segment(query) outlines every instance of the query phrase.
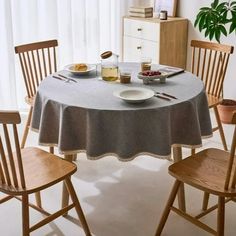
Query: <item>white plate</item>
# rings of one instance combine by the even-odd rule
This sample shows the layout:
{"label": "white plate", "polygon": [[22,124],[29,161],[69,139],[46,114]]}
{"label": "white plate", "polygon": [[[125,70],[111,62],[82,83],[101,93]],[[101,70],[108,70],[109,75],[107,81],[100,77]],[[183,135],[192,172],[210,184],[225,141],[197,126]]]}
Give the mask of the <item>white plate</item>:
{"label": "white plate", "polygon": [[129,88],[127,88],[118,90],[113,93],[113,95],[129,103],[141,103],[153,97],[154,95],[154,91],[151,91],[153,90],[137,87]]}
{"label": "white plate", "polygon": [[89,64],[85,64],[87,65],[87,70],[85,71],[77,71],[73,70],[75,64],[71,64],[66,66],[65,67],[64,69],[69,72],[75,75],[85,75],[95,70],[96,69],[96,65]]}

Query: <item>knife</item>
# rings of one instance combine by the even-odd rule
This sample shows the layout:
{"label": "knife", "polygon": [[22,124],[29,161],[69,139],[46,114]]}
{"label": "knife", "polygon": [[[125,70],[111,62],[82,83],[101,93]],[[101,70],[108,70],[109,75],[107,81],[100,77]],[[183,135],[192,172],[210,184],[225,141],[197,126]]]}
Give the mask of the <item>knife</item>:
{"label": "knife", "polygon": [[170,98],[177,99],[175,96],[165,93],[156,92],[155,90],[156,95],[157,94],[160,94]]}
{"label": "knife", "polygon": [[166,97],[165,97],[155,94],[154,96],[161,99],[169,101],[171,101],[171,99]]}

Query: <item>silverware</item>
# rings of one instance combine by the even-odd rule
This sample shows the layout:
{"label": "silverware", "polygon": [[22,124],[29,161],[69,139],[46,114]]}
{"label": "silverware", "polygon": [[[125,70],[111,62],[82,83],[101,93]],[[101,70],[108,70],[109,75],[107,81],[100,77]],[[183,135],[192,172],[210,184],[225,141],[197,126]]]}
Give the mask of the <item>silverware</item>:
{"label": "silverware", "polygon": [[55,75],[52,75],[53,78],[66,82],[68,82],[66,80],[62,78]]}
{"label": "silverware", "polygon": [[177,99],[175,96],[165,93],[155,92],[156,94],[160,94],[170,98]]}
{"label": "silverware", "polygon": [[154,96],[161,99],[169,101],[171,101],[171,99],[160,95],[155,94]]}
{"label": "silverware", "polygon": [[59,74],[57,75],[67,80],[67,82],[72,81],[77,83],[78,81],[72,78],[70,78],[61,74]]}

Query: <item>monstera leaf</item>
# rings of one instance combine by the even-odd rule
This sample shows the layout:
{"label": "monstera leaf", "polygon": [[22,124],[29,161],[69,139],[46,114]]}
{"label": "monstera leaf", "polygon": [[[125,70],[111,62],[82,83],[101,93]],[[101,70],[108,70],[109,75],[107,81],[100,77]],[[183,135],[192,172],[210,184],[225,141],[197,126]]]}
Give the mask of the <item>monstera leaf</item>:
{"label": "monstera leaf", "polygon": [[227,1],[221,2],[218,0],[214,0],[211,5],[212,6],[206,7],[201,7],[197,15],[195,20],[194,27],[198,27],[199,31],[205,33],[205,37],[210,39],[210,40],[214,39],[218,41],[220,44],[220,40],[222,35],[226,36],[234,32],[236,33],[236,1]]}

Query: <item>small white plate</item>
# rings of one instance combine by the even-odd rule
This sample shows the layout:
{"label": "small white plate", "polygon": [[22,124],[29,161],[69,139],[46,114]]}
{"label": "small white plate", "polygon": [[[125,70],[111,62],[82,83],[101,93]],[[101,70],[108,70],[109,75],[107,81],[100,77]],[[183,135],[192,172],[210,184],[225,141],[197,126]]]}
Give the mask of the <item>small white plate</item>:
{"label": "small white plate", "polygon": [[64,69],[69,72],[75,75],[85,75],[95,70],[96,70],[96,65],[90,64],[86,64],[87,66],[87,70],[85,71],[77,71],[73,70],[75,64],[70,64],[66,66],[65,67]]}
{"label": "small white plate", "polygon": [[119,89],[121,90],[114,91],[113,95],[129,103],[141,103],[153,97],[154,95],[154,91],[151,91],[153,90],[137,87],[130,87],[132,88]]}

